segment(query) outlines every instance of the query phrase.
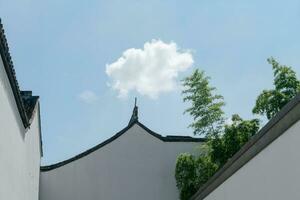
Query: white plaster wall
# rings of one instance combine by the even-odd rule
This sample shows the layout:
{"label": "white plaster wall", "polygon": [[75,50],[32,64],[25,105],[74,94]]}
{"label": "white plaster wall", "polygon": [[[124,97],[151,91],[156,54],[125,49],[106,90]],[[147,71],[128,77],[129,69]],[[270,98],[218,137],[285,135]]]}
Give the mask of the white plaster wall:
{"label": "white plaster wall", "polygon": [[41,172],[40,196],[40,200],[96,200],[100,199],[107,200],[174,200],[179,199],[174,174],[176,160],[178,153],[195,151],[196,147],[200,143],[184,142],[164,142],[154,137],[148,133],[142,128],[136,124],[120,137],[92,153],[80,159],[58,168],[45,172]]}
{"label": "white plaster wall", "polygon": [[252,199],[261,200],[296,200],[300,199],[300,153],[299,149],[300,139],[300,121],[299,121],[291,127],[250,161],[234,174],[204,199],[207,200],[254,200]]}
{"label": "white plaster wall", "polygon": [[39,171],[40,161],[39,123],[38,117],[38,109],[35,115],[31,127],[26,133],[21,120],[8,78],[5,71],[1,57],[0,58],[0,200],[38,200]]}

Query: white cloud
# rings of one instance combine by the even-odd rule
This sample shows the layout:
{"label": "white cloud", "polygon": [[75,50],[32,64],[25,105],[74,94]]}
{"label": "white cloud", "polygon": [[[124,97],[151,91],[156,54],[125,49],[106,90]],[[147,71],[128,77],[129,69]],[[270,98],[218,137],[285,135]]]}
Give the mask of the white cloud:
{"label": "white cloud", "polygon": [[188,51],[179,49],[176,43],[173,42],[169,43],[165,43],[160,40],[153,40],[150,42],[145,42],[143,49],[130,48],[123,52],[122,56],[112,63],[106,65],[106,73],[112,80],[111,87],[119,92],[119,97],[126,97],[130,91],[134,90],[143,95],[149,96],[151,98],[157,98],[160,93],[167,92],[174,90],[177,85],[176,78],[178,77],[178,73],[187,70],[193,63],[193,59],[192,54]]}
{"label": "white cloud", "polygon": [[93,103],[98,100],[98,96],[92,91],[88,90],[86,90],[84,91],[78,95],[79,99],[84,102],[89,104]]}

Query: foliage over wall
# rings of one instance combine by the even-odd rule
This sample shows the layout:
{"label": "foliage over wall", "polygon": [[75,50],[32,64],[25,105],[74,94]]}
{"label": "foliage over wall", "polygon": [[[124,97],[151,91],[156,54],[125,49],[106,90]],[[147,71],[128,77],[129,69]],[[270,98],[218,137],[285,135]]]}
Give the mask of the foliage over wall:
{"label": "foliage over wall", "polygon": [[[231,124],[224,124],[224,113],[222,108],[225,104],[221,95],[214,94],[216,88],[209,86],[209,77],[206,77],[204,71],[195,70],[192,75],[184,79],[183,84],[186,90],[183,90],[184,100],[191,103],[191,107],[186,110],[193,118],[194,122],[190,125],[194,130],[194,135],[204,135],[209,140],[206,144],[202,146],[202,150],[198,156],[192,155],[188,153],[184,153],[178,156],[176,166],[175,175],[177,186],[180,191],[180,200],[187,200],[221,168],[250,138],[258,132],[260,126],[258,119],[244,120],[236,114],[231,117]],[[269,90],[264,90],[258,97],[252,113],[264,115],[269,119],[273,117],[282,107],[300,92],[300,83],[291,67],[281,65],[273,58],[269,58],[268,62],[272,65],[274,73],[274,83],[275,89]]]}
{"label": "foliage over wall", "polygon": [[274,74],[274,84],[275,88],[270,90],[263,90],[261,94],[257,98],[255,107],[253,109],[253,113],[257,114],[266,115],[269,120],[287,103],[300,92],[300,82],[297,78],[296,73],[291,69],[293,68],[283,65],[281,65],[272,57],[267,60],[269,64],[271,64],[273,68]]}

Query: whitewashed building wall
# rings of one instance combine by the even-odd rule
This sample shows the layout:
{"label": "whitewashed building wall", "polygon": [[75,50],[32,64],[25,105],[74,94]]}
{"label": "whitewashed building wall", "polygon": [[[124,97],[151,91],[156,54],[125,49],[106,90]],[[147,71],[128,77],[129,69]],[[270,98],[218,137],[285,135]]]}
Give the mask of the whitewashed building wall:
{"label": "whitewashed building wall", "polygon": [[178,189],[176,187],[176,182],[174,176],[176,159],[178,155],[183,152],[194,152],[201,142],[166,142],[159,139],[150,134],[143,128],[139,125],[135,124],[121,136],[93,152],[81,158],[49,171],[41,171],[40,196],[40,200],[94,200],[98,199],[109,200],[172,200],[179,199]]}
{"label": "whitewashed building wall", "polygon": [[34,114],[30,129],[26,130],[25,129],[20,116],[12,89],[6,73],[2,59],[0,58],[0,200],[38,200],[40,156],[41,156],[39,115],[38,104],[36,106],[36,110]]}
{"label": "whitewashed building wall", "polygon": [[204,200],[254,200],[252,199],[261,200],[281,200],[288,199],[293,200],[300,199],[300,154],[299,150],[300,138],[300,122],[296,123],[284,134],[244,166],[209,195]]}

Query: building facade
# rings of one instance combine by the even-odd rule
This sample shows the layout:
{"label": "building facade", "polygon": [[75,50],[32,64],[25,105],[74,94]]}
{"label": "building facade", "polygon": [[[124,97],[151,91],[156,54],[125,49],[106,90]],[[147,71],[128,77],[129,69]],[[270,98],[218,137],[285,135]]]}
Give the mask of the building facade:
{"label": "building facade", "polygon": [[41,173],[40,194],[41,200],[54,200],[58,199],[71,200],[92,200],[96,199],[115,200],[119,199],[130,200],[136,200],[140,199],[149,200],[171,200],[178,199],[179,196],[174,176],[177,156],[183,152],[187,152],[196,151],[196,149],[203,140],[189,137],[171,136],[164,137],[155,133],[147,128],[140,122],[136,121],[131,123],[124,129],[110,139],[87,151],[75,157],[63,162],[49,166],[41,167]]}
{"label": "building facade", "polygon": [[31,91],[20,91],[15,76],[13,65],[9,54],[8,47],[1,23],[0,24],[0,52],[1,56],[0,63],[0,143],[0,200],[38,200],[39,189],[40,161],[42,154],[39,107],[39,101],[37,96],[32,96]]}

